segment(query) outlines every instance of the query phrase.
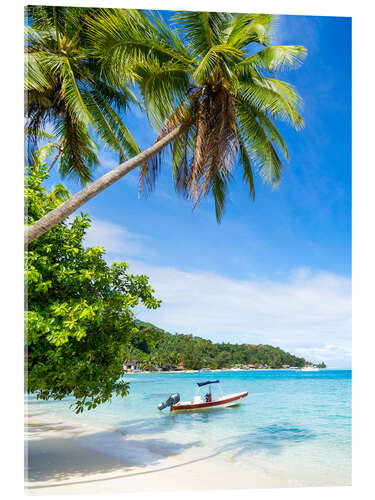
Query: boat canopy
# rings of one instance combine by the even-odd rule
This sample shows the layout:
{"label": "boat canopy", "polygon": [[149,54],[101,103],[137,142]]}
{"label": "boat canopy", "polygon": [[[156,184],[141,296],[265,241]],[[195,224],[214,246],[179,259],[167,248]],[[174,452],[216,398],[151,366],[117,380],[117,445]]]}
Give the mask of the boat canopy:
{"label": "boat canopy", "polygon": [[221,381],[218,380],[214,380],[216,381],[211,381],[199,382],[196,384],[200,387],[205,386],[205,385],[218,383]]}

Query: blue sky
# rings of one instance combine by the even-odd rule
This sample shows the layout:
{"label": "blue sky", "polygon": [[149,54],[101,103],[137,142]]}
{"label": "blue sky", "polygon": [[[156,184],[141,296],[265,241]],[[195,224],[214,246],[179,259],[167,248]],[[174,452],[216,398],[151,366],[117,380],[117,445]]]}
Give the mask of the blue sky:
{"label": "blue sky", "polygon": [[[278,75],[296,86],[304,101],[305,128],[298,132],[280,124],[279,128],[289,148],[291,162],[286,163],[281,185],[275,191],[257,179],[255,203],[250,200],[239,169],[235,170],[225,215],[220,226],[216,223],[212,199],[207,199],[193,212],[189,203],[175,193],[172,185],[170,163],[167,157],[155,190],[149,199],[138,198],[137,173],[133,172],[84,206],[83,210],[91,216],[93,222],[86,243],[104,246],[108,260],[124,260],[130,263],[132,272],[149,274],[156,295],[164,301],[158,311],[137,310],[138,317],[173,332],[191,333],[217,341],[267,343],[279,346],[308,359],[323,360],[331,367],[349,367],[351,359],[351,20],[346,18],[299,16],[280,16],[275,44],[302,44],[308,49],[308,56],[300,69]],[[141,112],[134,112],[124,119],[141,148],[149,146],[156,136]],[[101,165],[96,174],[97,178],[117,164],[116,156],[101,148]],[[46,185],[62,182],[55,171]],[[65,181],[73,193],[80,188],[77,184]]]}

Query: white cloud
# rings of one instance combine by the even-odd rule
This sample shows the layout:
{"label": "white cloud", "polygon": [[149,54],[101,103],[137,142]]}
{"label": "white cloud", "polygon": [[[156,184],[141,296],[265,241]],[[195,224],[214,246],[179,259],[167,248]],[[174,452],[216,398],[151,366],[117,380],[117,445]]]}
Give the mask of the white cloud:
{"label": "white cloud", "polygon": [[314,346],[314,345],[302,347],[294,347],[293,351],[296,355],[301,356],[307,359],[319,361],[323,361],[332,367],[351,367],[351,362],[352,352],[351,347],[343,347],[340,345],[328,344],[318,346]]}
{"label": "white cloud", "polygon": [[85,246],[97,246],[104,247],[107,254],[109,253],[117,255],[121,254],[125,256],[144,255],[147,253],[147,248],[143,245],[142,241],[144,238],[140,235],[129,232],[123,227],[117,224],[111,223],[97,219],[92,219],[90,228],[88,230],[85,237]]}
{"label": "white cloud", "polygon": [[191,333],[217,341],[226,341],[242,343],[259,343],[275,345],[314,361],[325,361],[329,366],[350,366],[351,344],[351,284],[349,280],[339,276],[322,272],[315,273],[305,270],[295,271],[287,282],[271,281],[249,281],[233,280],[216,274],[203,271],[185,272],[172,268],[150,266],[142,262],[132,262],[131,271],[148,275],[157,297],[163,300],[161,308],[155,311],[138,310],[140,317],[172,332]]}
{"label": "white cloud", "polygon": [[312,361],[324,361],[331,367],[349,367],[351,362],[351,281],[344,277],[324,272],[313,272],[306,268],[293,270],[287,281],[269,280],[234,280],[221,275],[202,270],[184,271],[176,268],[151,265],[145,262],[150,246],[143,244],[144,237],[130,232],[120,225],[94,219],[86,237],[86,244],[90,246],[99,245],[115,258],[129,262],[131,273],[148,275],[156,297],[163,300],[160,309],[150,311],[142,307],[137,310],[137,317],[151,322],[171,332],[190,333],[221,342],[256,343],[268,344],[280,347]]}

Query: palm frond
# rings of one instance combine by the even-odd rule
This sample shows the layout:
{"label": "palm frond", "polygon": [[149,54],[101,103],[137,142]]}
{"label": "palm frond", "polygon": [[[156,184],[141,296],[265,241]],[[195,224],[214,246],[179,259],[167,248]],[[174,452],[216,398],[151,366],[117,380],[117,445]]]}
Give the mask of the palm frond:
{"label": "palm frond", "polygon": [[26,24],[31,25],[38,31],[47,31],[51,33],[57,29],[59,33],[63,33],[70,38],[74,37],[83,29],[84,19],[95,11],[95,9],[82,7],[38,6],[31,5],[25,8],[25,16]]}
{"label": "palm frond", "polygon": [[85,101],[88,110],[90,114],[90,121],[101,139],[114,151],[118,153],[120,158],[120,162],[127,159],[125,152],[113,128],[113,120],[111,116],[106,116],[106,115],[102,108],[103,104],[99,97],[99,101],[102,106],[100,105],[90,92],[85,89],[83,89],[82,95]]}
{"label": "palm frond", "polygon": [[246,105],[253,111],[254,115],[262,127],[272,143],[274,143],[277,147],[284,155],[288,162],[290,158],[289,156],[289,152],[286,144],[276,126],[268,116],[260,111],[249,103]]}
{"label": "palm frond", "polygon": [[[160,140],[179,126],[184,125],[180,135],[171,145],[172,152],[175,151],[177,155],[173,162],[178,164],[178,157],[180,157],[181,145],[184,137],[188,137],[191,132],[192,118],[194,112],[193,105],[187,102],[187,97],[173,112],[171,116],[166,121],[155,142]],[[165,154],[165,150],[162,150],[161,152],[155,155],[147,162],[141,168],[139,180],[139,192],[145,195],[149,195],[153,189],[159,172],[163,157]],[[186,150],[184,151],[183,156],[188,154]],[[173,174],[175,178],[176,171],[174,169]]]}
{"label": "palm frond", "polygon": [[253,169],[252,164],[249,153],[246,147],[246,144],[242,137],[241,133],[238,134],[239,146],[239,152],[238,161],[242,168],[243,174],[243,178],[249,188],[249,195],[251,199],[255,200],[255,189]]}
{"label": "palm frond", "polygon": [[37,150],[33,152],[30,163],[33,165],[34,164],[45,164],[47,160],[59,147],[57,143],[53,142],[49,142]]}
{"label": "palm frond", "polygon": [[104,61],[110,60],[112,64],[117,64],[120,68],[129,58],[141,63],[151,55],[161,64],[172,60],[184,64],[188,64],[192,62],[187,57],[186,49],[168,43],[167,38],[158,36],[158,31],[155,27],[141,11],[126,10],[118,9],[114,10],[110,9],[102,9],[95,16],[95,18],[89,19],[87,23],[90,31],[89,37],[96,54],[98,58]]}
{"label": "palm frond", "polygon": [[[59,169],[62,175],[76,176],[83,182],[90,180],[97,161],[96,146],[89,133],[92,126],[106,145],[118,153],[121,159],[138,153],[139,149],[121,118],[131,104],[139,105],[133,89],[139,90],[150,123],[159,132],[157,142],[178,127],[179,134],[170,145],[172,153],[173,179],[177,191],[192,202],[194,208],[205,197],[213,195],[216,217],[219,222],[225,210],[225,200],[237,158],[252,199],[255,195],[254,174],[258,173],[273,186],[279,182],[283,166],[281,156],[289,157],[287,147],[275,123],[278,119],[298,129],[304,125],[300,112],[302,100],[292,85],[274,78],[274,72],[299,67],[307,51],[301,46],[271,46],[276,20],[275,16],[264,14],[234,14],[211,12],[177,12],[172,19],[172,25],[167,24],[161,14],[139,10],[49,7],[32,7],[27,10],[26,60],[26,115],[30,138],[37,144],[37,129],[52,121],[62,150]],[[139,188],[147,195],[153,188],[166,151],[162,150],[141,167]],[[261,44],[264,48],[249,56],[249,44]]]}
{"label": "palm frond", "polygon": [[41,31],[52,31],[54,28],[54,24],[52,7],[29,5],[25,7],[25,25],[32,25],[36,30]]}
{"label": "palm frond", "polygon": [[68,177],[78,180],[83,185],[92,180],[92,170],[98,163],[98,158],[96,153],[97,145],[91,138],[88,129],[87,124],[78,120],[67,113],[64,117],[57,121],[54,132],[60,138],[62,153],[60,158],[59,171],[63,178]]}
{"label": "palm frond", "polygon": [[172,21],[176,26],[178,31],[183,35],[184,39],[195,56],[203,58],[206,54],[213,46],[223,44],[224,40],[224,31],[230,18],[230,13],[206,12],[190,12],[185,11],[177,13],[172,16]]}
{"label": "palm frond", "polygon": [[179,64],[174,62],[161,66],[155,61],[150,61],[138,70],[138,84],[144,100],[145,108],[151,124],[156,130],[160,130],[163,124],[184,99],[189,89],[189,77],[184,67]]}
{"label": "palm frond", "polygon": [[259,78],[255,77],[252,82],[241,85],[243,93],[242,98],[260,110],[268,115],[273,119],[278,119],[286,122],[294,126],[297,130],[303,127],[304,123],[303,119],[299,113],[299,109],[302,105],[302,101],[299,95],[291,85],[276,79],[266,78]]}
{"label": "palm frond", "polygon": [[118,115],[107,101],[103,97],[99,91],[95,89],[88,91],[86,88],[82,94],[90,114],[90,120],[93,126],[96,130],[100,138],[113,150],[119,153],[120,161],[124,161],[129,156],[134,156],[140,152],[140,150],[131,134]]}
{"label": "palm frond", "polygon": [[239,58],[243,53],[238,49],[227,44],[221,45],[216,45],[210,48],[202,59],[197,66],[193,74],[194,81],[199,84],[203,84],[209,77],[213,71],[215,67],[219,66],[222,60],[224,55],[234,58]]}
{"label": "palm frond", "polygon": [[[122,70],[126,69],[105,63],[96,56],[88,34],[89,24],[101,10],[90,8],[81,8],[32,6],[26,10],[27,23],[26,34],[25,106],[26,124],[28,130],[27,149],[29,154],[37,149],[39,127],[44,127],[47,123],[54,126],[63,150],[60,156],[60,171],[63,176],[76,176],[83,183],[91,179],[93,169],[97,163],[96,146],[90,135],[88,125],[92,126],[106,145],[118,152],[121,160],[138,153],[139,149],[129,131],[120,118],[120,114],[126,111],[131,103],[141,105],[127,83],[135,82],[135,73],[130,71],[130,65],[126,74]],[[144,15],[137,14],[136,18],[145,19],[145,26],[150,24]]]}
{"label": "palm frond", "polygon": [[[36,133],[38,139],[51,140],[55,139],[54,135],[42,129],[38,129]],[[24,128],[24,133],[25,137],[26,137],[33,134],[35,132],[28,127],[26,125]]]}
{"label": "palm frond", "polygon": [[26,53],[24,57],[25,66],[24,69],[24,86],[25,90],[36,90],[40,92],[53,88],[56,82],[53,73],[49,71],[48,60],[39,53]]}
{"label": "palm frond", "polygon": [[48,196],[52,201],[57,201],[62,202],[70,198],[70,193],[68,189],[62,184],[56,184],[52,189]]}
{"label": "palm frond", "polygon": [[165,21],[161,15],[157,15],[155,11],[150,11],[149,15],[151,20],[153,21],[153,25],[156,27],[158,39],[162,41],[169,47],[174,47],[178,49],[179,53],[184,54],[186,61],[192,61],[192,56],[188,50],[179,36],[177,30],[172,29]]}
{"label": "palm frond", "polygon": [[183,134],[175,142],[173,147],[174,157],[174,179],[176,190],[186,198],[192,200],[194,207],[211,192],[214,196],[217,216],[219,221],[224,209],[225,187],[231,177],[231,172],[237,152],[238,144],[234,105],[231,95],[226,88],[222,86],[213,88],[207,86],[201,89],[197,89],[192,93],[190,109],[190,120]]}
{"label": "palm frond", "polygon": [[238,41],[243,38],[250,24],[255,18],[258,14],[252,14],[236,13],[238,14],[233,14],[225,30],[225,42],[233,46],[239,45]]}
{"label": "palm frond", "polygon": [[237,66],[238,70],[243,73],[253,68],[260,69],[265,69],[269,71],[283,70],[287,70],[299,67],[302,63],[304,58],[307,54],[307,50],[302,46],[272,46],[264,49],[241,61]]}
{"label": "palm frond", "polygon": [[214,200],[215,208],[215,213],[217,222],[220,223],[224,214],[225,210],[225,206],[226,198],[228,191],[228,177],[223,176],[220,172],[216,172],[212,181],[212,192]]}
{"label": "palm frond", "polygon": [[227,38],[227,43],[237,48],[241,49],[252,43],[258,43],[264,45],[269,45],[273,32],[276,19],[275,16],[266,14],[235,14],[231,20],[231,24]]}
{"label": "palm frond", "polygon": [[90,115],[82,95],[75,75],[73,71],[68,57],[64,57],[64,62],[61,66],[62,80],[61,93],[71,117],[77,116],[78,120],[88,123],[90,120]]}
{"label": "palm frond", "polygon": [[35,51],[37,50],[46,49],[52,45],[55,45],[56,40],[55,35],[52,30],[37,30],[34,26],[26,25],[24,28],[25,50],[27,52]]}
{"label": "palm frond", "polygon": [[283,166],[279,156],[265,130],[258,121],[256,116],[246,102],[236,103],[237,118],[239,122],[239,126],[242,132],[242,137],[250,158],[257,172],[261,175],[264,180],[274,186],[280,182],[280,178]]}
{"label": "palm frond", "polygon": [[107,79],[103,79],[91,78],[90,83],[91,90],[94,91],[99,92],[104,99],[119,112],[125,112],[129,110],[130,106],[135,105],[138,109],[143,110],[142,105],[140,101],[133,91],[123,80],[118,82],[116,86],[109,84]]}

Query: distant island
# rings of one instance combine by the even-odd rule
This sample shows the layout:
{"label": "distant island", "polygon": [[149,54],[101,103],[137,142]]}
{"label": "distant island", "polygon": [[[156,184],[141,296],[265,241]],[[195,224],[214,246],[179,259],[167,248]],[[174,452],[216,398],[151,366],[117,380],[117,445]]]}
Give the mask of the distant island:
{"label": "distant island", "polygon": [[300,357],[295,356],[279,348],[268,345],[217,343],[189,334],[172,334],[150,323],[136,321],[137,332],[131,337],[130,343],[126,348],[124,354],[124,371],[159,371],[217,369],[261,369],[302,368],[306,366],[315,366],[319,368],[326,368],[325,362],[314,364]]}

